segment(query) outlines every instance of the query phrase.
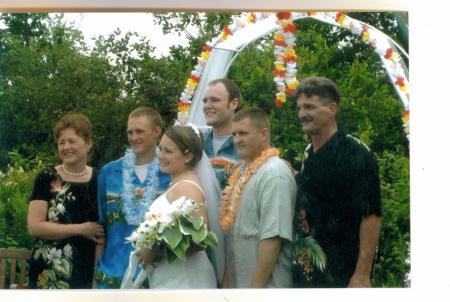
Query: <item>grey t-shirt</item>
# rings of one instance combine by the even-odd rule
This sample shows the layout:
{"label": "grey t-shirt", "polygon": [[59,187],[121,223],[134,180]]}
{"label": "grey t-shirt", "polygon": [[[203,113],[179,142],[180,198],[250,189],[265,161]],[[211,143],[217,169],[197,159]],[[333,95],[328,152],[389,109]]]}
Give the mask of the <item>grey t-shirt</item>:
{"label": "grey t-shirt", "polygon": [[277,236],[282,237],[282,246],[277,263],[268,282],[267,287],[287,288],[292,287],[292,274],[291,270],[292,256],[291,248],[292,236],[292,224],[294,213],[294,207],[296,195],[296,183],[291,170],[280,158],[272,157],[255,173],[244,188],[241,194],[240,207],[236,216],[235,223],[226,236],[226,256],[230,287],[235,288],[249,288],[256,268],[259,244],[261,240]]}
{"label": "grey t-shirt", "polygon": [[227,139],[231,137],[231,135],[227,135],[221,136],[214,134],[214,131],[213,134],[213,141],[212,139],[213,147],[213,151],[215,156],[217,156],[217,154],[221,147],[225,142]]}

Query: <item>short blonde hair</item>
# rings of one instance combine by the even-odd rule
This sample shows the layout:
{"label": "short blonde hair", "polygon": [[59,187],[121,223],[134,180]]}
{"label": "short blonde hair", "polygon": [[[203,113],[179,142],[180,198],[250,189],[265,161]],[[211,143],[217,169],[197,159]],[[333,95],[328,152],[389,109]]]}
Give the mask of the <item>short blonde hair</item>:
{"label": "short blonde hair", "polygon": [[142,116],[146,116],[153,124],[155,126],[162,128],[162,119],[160,114],[155,110],[149,107],[145,106],[140,106],[142,107],[138,107],[135,109],[130,113],[128,118],[137,118]]}

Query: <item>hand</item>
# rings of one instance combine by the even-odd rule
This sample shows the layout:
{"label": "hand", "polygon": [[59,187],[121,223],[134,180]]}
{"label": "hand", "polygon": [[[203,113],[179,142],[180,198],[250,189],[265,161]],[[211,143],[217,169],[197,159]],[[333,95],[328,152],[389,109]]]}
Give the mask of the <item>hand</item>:
{"label": "hand", "polygon": [[349,288],[370,288],[371,286],[371,284],[370,277],[365,275],[356,275],[354,274],[351,279],[348,285]]}
{"label": "hand", "polygon": [[80,235],[85,237],[99,244],[100,244],[105,241],[104,240],[104,235],[105,237],[103,226],[97,223],[93,222],[85,222],[81,224],[80,225]]}
{"label": "hand", "polygon": [[138,260],[145,269],[147,265],[152,264],[156,256],[157,256],[154,250],[146,248],[142,248],[136,252],[136,256],[140,259]]}

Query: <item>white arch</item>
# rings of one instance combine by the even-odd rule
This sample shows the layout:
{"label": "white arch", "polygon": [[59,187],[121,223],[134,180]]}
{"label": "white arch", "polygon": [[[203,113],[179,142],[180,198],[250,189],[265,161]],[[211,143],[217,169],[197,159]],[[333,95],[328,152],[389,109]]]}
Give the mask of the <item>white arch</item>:
{"label": "white arch", "polygon": [[[257,22],[251,23],[245,27],[240,24],[240,20],[236,19],[230,28],[236,31],[224,41],[217,38],[212,43],[213,49],[204,69],[198,86],[193,97],[188,116],[188,121],[196,124],[199,126],[206,126],[206,121],[202,109],[202,100],[207,84],[212,80],[226,76],[233,61],[242,50],[250,43],[273,31],[277,30],[279,26],[276,22],[277,18],[275,14],[262,14]],[[312,18],[331,25],[348,29],[354,34],[360,36],[364,31],[367,32],[367,42],[371,44],[375,51],[378,55],[397,93],[403,104],[405,111],[409,111],[409,99],[408,86],[409,80],[408,70],[401,57],[398,53],[400,50],[408,59],[408,54],[393,40],[387,35],[370,25],[350,17],[333,12],[309,14],[305,12],[293,13],[293,19],[297,20],[305,18]],[[390,58],[385,57],[389,49],[395,54]],[[396,83],[399,78],[403,78],[404,86],[400,87],[400,85]],[[238,31],[236,27],[241,27]],[[336,21],[339,15],[340,19]]]}

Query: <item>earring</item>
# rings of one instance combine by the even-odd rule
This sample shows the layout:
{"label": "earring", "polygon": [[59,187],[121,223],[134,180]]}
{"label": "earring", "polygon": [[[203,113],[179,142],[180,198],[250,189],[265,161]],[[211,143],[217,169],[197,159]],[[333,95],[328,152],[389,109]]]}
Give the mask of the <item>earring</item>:
{"label": "earring", "polygon": [[189,160],[186,160],[185,163],[188,164],[189,162]]}

